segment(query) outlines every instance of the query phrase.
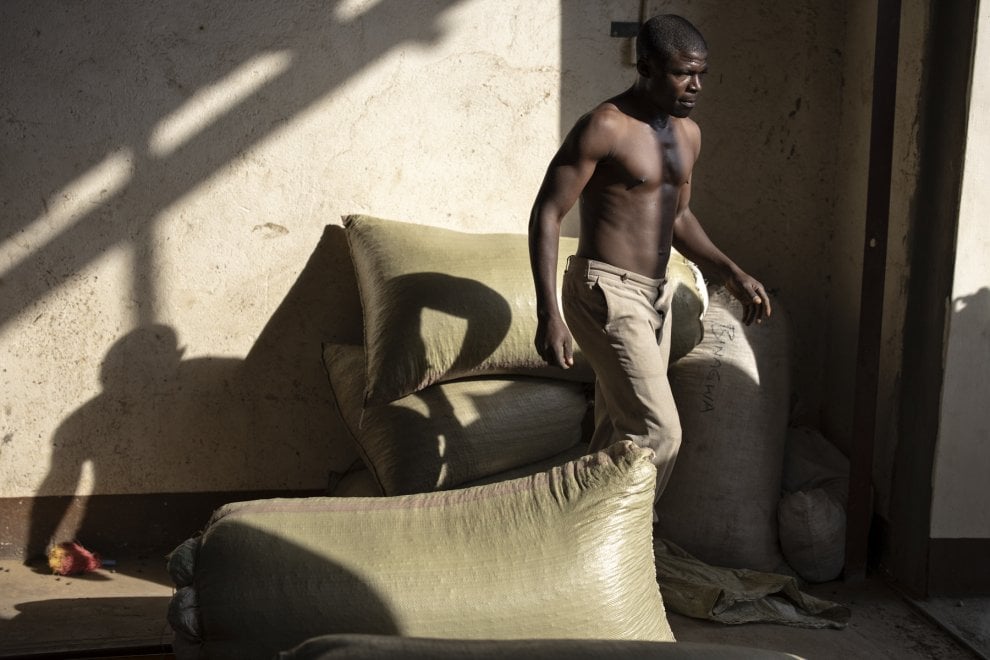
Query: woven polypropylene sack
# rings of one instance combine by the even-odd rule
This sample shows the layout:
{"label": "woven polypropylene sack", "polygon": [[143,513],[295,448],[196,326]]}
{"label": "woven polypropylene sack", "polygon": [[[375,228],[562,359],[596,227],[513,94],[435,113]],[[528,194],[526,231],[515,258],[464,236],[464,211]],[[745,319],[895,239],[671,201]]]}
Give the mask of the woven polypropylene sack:
{"label": "woven polypropylene sack", "polygon": [[702,275],[697,266],[673,249],[667,268],[667,286],[672,287],[669,316],[671,324],[670,332],[671,340],[669,363],[672,364],[693,350],[703,339],[703,319],[709,303],[707,289]]}
{"label": "woven polypropylene sack", "polygon": [[838,578],[842,571],[845,557],[846,517],[845,507],[823,488],[813,488],[808,490],[783,494],[778,508],[779,531],[781,547],[787,563],[802,578],[810,582],[826,582]]}
{"label": "woven polypropylene sack", "polygon": [[723,644],[682,642],[656,642],[621,640],[451,640],[361,635],[332,635],[314,638],[295,648],[280,654],[277,660],[381,660],[386,659],[419,660],[599,660],[606,658],[629,660],[688,659],[696,660],[801,660],[798,656],[781,652]]}
{"label": "woven polypropylene sack", "polygon": [[[506,233],[477,234],[352,214],[344,218],[347,239],[361,298],[367,366],[366,403],[370,405],[389,402],[435,383],[472,376],[500,374],[547,376],[585,382],[594,381],[594,374],[578,349],[573,367],[565,370],[547,366],[535,349],[536,306],[527,235]],[[668,274],[676,293],[673,300],[674,344],[678,351],[687,351],[700,337],[698,317],[704,306],[695,269],[678,256],[673,258]],[[576,238],[562,237],[559,244],[557,281],[559,286],[568,256],[578,250]]]}
{"label": "woven polypropylene sack", "polygon": [[[586,444],[582,443],[548,458],[467,482],[459,487],[466,487],[489,484],[523,477],[527,477],[540,472],[546,471],[582,457],[588,453]],[[337,497],[374,497],[383,495],[380,486],[369,469],[363,465],[361,467],[348,472],[340,478],[328,494]]]}
{"label": "woven polypropylene sack", "polygon": [[[535,296],[529,262],[527,237],[522,234],[475,234],[354,214],[344,218],[347,239],[361,298],[367,365],[365,400],[369,405],[389,402],[438,382],[482,374],[511,374],[538,375],[550,372],[533,345],[536,327]],[[574,368],[560,371],[559,377],[593,382],[593,372],[579,353]],[[561,241],[558,272],[562,272],[568,255],[576,246],[575,238]]]}
{"label": "woven polypropylene sack", "polygon": [[790,399],[790,336],[788,319],[779,300],[773,303],[773,316],[767,323],[743,325],[741,304],[723,288],[713,289],[704,321],[705,336],[701,343],[670,368],[669,375],[683,430],[682,445],[669,482],[658,503],[658,531],[663,538],[669,539],[702,561],[719,566],[775,571],[784,565],[778,542],[777,514]]}
{"label": "woven polypropylene sack", "polygon": [[778,509],[779,532],[782,551],[788,565],[808,582],[826,582],[838,577],[844,564],[846,527],[846,506],[849,483],[849,462],[843,453],[814,428],[796,427],[788,430],[782,481],[783,494]]}
{"label": "woven polypropylene sack", "polygon": [[585,384],[537,377],[490,377],[440,383],[386,404],[361,408],[364,385],[364,355],[360,346],[328,345],[324,348],[324,360],[340,413],[362,457],[386,495],[412,494],[447,489],[540,461],[564,452],[582,442],[582,423],[589,405]]}
{"label": "woven polypropylene sack", "polygon": [[278,499],[231,504],[218,510],[200,537],[194,579],[201,629],[200,658],[267,658],[319,634],[356,633],[463,639],[600,638],[662,641],[671,639],[653,565],[651,512],[655,475],[650,452],[626,442],[531,477],[457,490],[395,497]]}

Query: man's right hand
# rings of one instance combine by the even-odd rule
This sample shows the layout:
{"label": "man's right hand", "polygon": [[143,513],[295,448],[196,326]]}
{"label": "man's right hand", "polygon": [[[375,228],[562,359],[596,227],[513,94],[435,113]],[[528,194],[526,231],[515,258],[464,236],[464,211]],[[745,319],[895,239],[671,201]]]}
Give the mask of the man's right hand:
{"label": "man's right hand", "polygon": [[567,369],[573,366],[573,341],[570,333],[562,319],[558,315],[547,318],[540,318],[534,343],[537,351],[540,355],[549,365]]}

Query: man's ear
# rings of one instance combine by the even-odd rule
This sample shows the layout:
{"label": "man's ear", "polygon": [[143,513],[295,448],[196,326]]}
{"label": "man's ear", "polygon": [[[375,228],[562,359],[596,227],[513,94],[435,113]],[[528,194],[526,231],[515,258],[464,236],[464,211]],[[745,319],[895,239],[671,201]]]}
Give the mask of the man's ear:
{"label": "man's ear", "polygon": [[651,64],[648,57],[641,57],[637,59],[636,66],[637,71],[640,76],[646,78],[650,78],[651,68]]}
{"label": "man's ear", "polygon": [[638,74],[646,78],[649,78],[665,71],[666,65],[665,59],[656,52],[651,54],[645,54],[637,58],[636,66]]}

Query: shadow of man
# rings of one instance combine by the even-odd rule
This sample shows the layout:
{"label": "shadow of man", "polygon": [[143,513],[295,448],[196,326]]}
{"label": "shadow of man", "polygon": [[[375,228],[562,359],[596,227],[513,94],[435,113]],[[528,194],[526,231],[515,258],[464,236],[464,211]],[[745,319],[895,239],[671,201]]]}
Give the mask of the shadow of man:
{"label": "shadow of man", "polygon": [[[181,359],[185,350],[179,347],[175,331],[168,326],[156,324],[136,328],[112,344],[100,367],[101,392],[65,419],[54,433],[50,468],[33,501],[26,551],[27,561],[43,556],[50,543],[73,539],[108,558],[132,556],[167,545],[165,518],[170,515],[164,493],[197,492],[205,484],[225,486],[216,473],[245,461],[238,459],[247,455],[244,401],[239,375],[241,360],[218,358]],[[147,539],[131,547],[121,539]],[[90,467],[90,479],[83,479],[85,465]],[[161,515],[141,515],[157,508]],[[81,488],[94,494],[78,497]],[[130,509],[129,500],[137,501],[136,509]]]}
{"label": "shadow of man", "polygon": [[964,340],[961,344],[978,351],[985,357],[990,351],[990,287],[983,287],[974,293],[956,298],[953,305],[953,329],[961,334]]}

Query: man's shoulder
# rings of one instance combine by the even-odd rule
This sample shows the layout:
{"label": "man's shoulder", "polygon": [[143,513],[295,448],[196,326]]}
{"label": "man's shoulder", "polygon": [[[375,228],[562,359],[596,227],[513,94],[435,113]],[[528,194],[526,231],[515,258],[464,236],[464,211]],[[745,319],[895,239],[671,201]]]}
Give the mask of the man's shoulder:
{"label": "man's shoulder", "polygon": [[585,114],[579,121],[583,129],[597,133],[616,134],[627,131],[635,120],[610,99],[603,102]]}
{"label": "man's shoulder", "polygon": [[689,117],[685,117],[681,118],[676,118],[676,120],[682,127],[684,131],[693,134],[700,134],[700,126],[694,120]]}
{"label": "man's shoulder", "polygon": [[677,119],[677,123],[680,128],[681,135],[697,150],[700,149],[701,137],[701,130],[699,125],[690,118],[686,117]]}

